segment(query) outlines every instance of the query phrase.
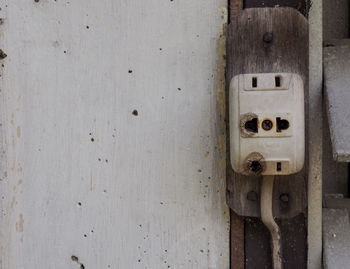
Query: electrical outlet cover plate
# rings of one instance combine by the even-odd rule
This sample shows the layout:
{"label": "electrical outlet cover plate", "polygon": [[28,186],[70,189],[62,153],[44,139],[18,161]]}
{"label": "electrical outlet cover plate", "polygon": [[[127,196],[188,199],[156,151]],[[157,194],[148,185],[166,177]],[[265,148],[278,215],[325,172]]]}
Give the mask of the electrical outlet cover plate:
{"label": "electrical outlet cover plate", "polygon": [[230,139],[231,161],[232,166],[235,172],[246,175],[287,175],[299,172],[303,168],[305,153],[305,125],[304,102],[304,92],[303,81],[300,75],[291,73],[263,73],[259,74],[244,74],[238,75],[232,78],[230,85],[229,99],[230,103]]}

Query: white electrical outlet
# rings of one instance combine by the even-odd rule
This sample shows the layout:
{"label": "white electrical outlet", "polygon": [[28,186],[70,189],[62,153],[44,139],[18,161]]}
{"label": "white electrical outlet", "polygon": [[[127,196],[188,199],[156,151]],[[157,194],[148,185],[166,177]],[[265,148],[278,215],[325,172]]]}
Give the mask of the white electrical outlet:
{"label": "white electrical outlet", "polygon": [[262,73],[260,74],[243,74],[233,77],[230,84],[229,96],[230,108],[230,139],[231,161],[232,166],[235,172],[247,175],[286,175],[296,173],[300,171],[304,165],[305,147],[305,133],[304,92],[303,81],[300,75],[291,73]]}

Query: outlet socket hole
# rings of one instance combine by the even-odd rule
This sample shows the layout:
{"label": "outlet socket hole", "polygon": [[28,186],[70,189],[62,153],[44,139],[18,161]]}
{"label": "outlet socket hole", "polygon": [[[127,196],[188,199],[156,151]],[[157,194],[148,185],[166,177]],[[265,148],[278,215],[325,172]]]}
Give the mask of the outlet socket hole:
{"label": "outlet socket hole", "polygon": [[253,88],[257,88],[257,77],[253,77],[252,80],[252,86]]}
{"label": "outlet socket hole", "polygon": [[278,117],[276,119],[276,128],[277,126],[276,131],[278,132],[282,132],[283,130],[287,130],[289,127],[289,121],[285,119],[280,119],[282,118]]}
{"label": "outlet socket hole", "polygon": [[261,172],[263,169],[263,168],[260,162],[258,161],[252,161],[250,165],[250,169],[253,173],[257,173],[256,174]]}
{"label": "outlet socket hole", "polygon": [[275,78],[275,87],[281,87],[281,77],[277,76]]}
{"label": "outlet socket hole", "polygon": [[282,166],[281,162],[277,162],[276,170],[279,171],[283,170],[282,169]]}
{"label": "outlet socket hole", "polygon": [[256,118],[254,118],[246,122],[244,126],[247,131],[249,132],[258,133],[258,119]]}

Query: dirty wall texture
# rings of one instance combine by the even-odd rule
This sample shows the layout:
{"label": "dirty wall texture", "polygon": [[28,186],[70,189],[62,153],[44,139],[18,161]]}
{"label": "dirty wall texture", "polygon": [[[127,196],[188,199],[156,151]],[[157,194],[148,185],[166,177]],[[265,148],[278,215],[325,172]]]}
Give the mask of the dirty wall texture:
{"label": "dirty wall texture", "polygon": [[138,0],[95,1],[89,0],[62,1],[58,0],[13,1],[1,0],[0,15],[4,22],[0,25],[0,47],[7,56],[0,60],[0,129],[1,141],[0,190],[1,194],[0,245],[0,269],[97,268],[228,268],[229,252],[229,212],[225,203],[225,135],[224,46],[223,25],[226,21],[226,1]]}

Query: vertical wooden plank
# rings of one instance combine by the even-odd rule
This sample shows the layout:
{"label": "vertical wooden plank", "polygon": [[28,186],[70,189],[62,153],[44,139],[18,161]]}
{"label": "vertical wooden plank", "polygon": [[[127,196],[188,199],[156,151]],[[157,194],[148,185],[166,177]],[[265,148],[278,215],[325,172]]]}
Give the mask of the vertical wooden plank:
{"label": "vertical wooden plank", "polygon": [[284,219],[278,221],[281,230],[282,236],[282,243],[283,263],[284,269],[296,269],[294,268],[303,269],[307,269],[307,247],[306,240],[307,232],[306,219],[304,214],[300,214],[292,219]]}
{"label": "vertical wooden plank", "polygon": [[[282,239],[282,260],[284,269],[296,269],[294,268],[302,269],[306,268],[307,253],[306,236],[306,223],[304,214],[300,214],[292,219],[277,220],[282,234],[281,241]],[[270,236],[269,232],[259,218],[245,218],[245,233],[246,269],[260,268],[264,268],[268,269],[272,267],[271,251]]]}
{"label": "vertical wooden plank", "polygon": [[[244,238],[244,218],[237,215],[234,211],[230,209],[230,263],[231,269],[245,269],[245,259]],[[229,0],[228,3],[229,15],[228,22],[230,23],[241,11],[243,7],[243,0]],[[226,172],[227,184],[232,183],[233,172],[231,167],[229,149],[227,151],[226,158]],[[228,118],[229,112],[229,102],[228,104],[229,99],[228,96],[229,92],[227,87],[226,92],[226,118]],[[229,136],[227,136],[226,143],[227,150],[230,147],[230,141]],[[226,120],[226,133],[229,134],[229,124]],[[227,191],[227,196],[229,196],[231,192]],[[229,186],[228,189],[232,189]]]}
{"label": "vertical wooden plank", "polygon": [[187,268],[229,268],[229,211],[225,202],[225,144],[219,145],[225,131],[218,123],[216,93],[224,88],[222,64],[223,60],[222,31],[226,18],[226,1],[144,1],[132,0],[18,1],[2,0],[0,15],[5,20],[0,27],[0,45],[9,57],[3,60],[0,99],[3,157],[1,174],[0,267],[6,269],[89,268]]}
{"label": "vertical wooden plank", "polygon": [[[249,9],[244,11],[240,17],[233,21],[235,27],[229,25],[228,41],[228,55],[227,84],[234,75],[244,73],[281,72],[294,72],[302,75],[304,79],[306,97],[308,86],[307,80],[308,74],[308,38],[307,21],[302,15],[293,9],[283,8],[276,9]],[[275,184],[274,199],[274,215],[285,219],[294,217],[306,209],[306,168],[300,174],[284,177],[279,177]],[[228,177],[228,204],[239,214],[245,216],[260,216],[259,200],[260,184],[260,178],[247,177],[235,174],[231,171],[232,176]],[[264,236],[265,227],[256,218],[246,218],[245,231],[245,244],[246,268],[270,268],[271,264],[269,245],[269,234]],[[304,268],[306,263],[306,249],[302,247],[306,245],[306,235],[305,224],[296,222],[292,220],[285,220],[281,222],[288,227],[293,226],[299,239],[297,249],[291,249],[287,242],[283,242],[283,248],[294,254],[299,258],[292,259],[288,256],[283,265],[290,268],[294,266]],[[263,40],[263,35],[268,32],[273,32],[273,41],[267,44]],[[286,192],[289,196],[288,206],[281,205],[280,196]],[[287,231],[282,230],[282,236],[288,236],[288,228]],[[301,215],[304,222],[304,215]]]}
{"label": "vertical wooden plank", "polygon": [[245,0],[244,3],[244,8],[251,8],[262,7],[260,8],[269,7],[290,7],[295,9],[302,13],[304,16],[308,17],[308,13],[311,5],[311,1],[309,0],[263,0],[265,1],[257,0]]}
{"label": "vertical wooden plank", "polygon": [[244,263],[245,265],[244,259],[245,255],[244,238],[244,218],[239,216],[232,210],[230,210],[231,214],[230,223],[231,230],[230,231],[230,251],[231,255],[230,259],[231,269],[243,269],[245,268]]}
{"label": "vertical wooden plank", "polygon": [[[298,12],[290,8],[267,8],[261,9],[257,8],[255,9],[246,9],[241,14],[231,25],[228,30],[228,64],[226,80],[228,84],[234,75],[247,73],[280,72],[293,72],[299,74],[303,77],[304,83],[305,95],[308,96],[308,25],[306,19]],[[306,153],[305,167],[302,171],[294,175],[277,177],[274,195],[274,199],[278,201],[280,195],[288,191],[290,198],[290,211],[282,212],[277,204],[274,205],[274,214],[276,217],[287,218],[293,217],[304,211],[306,207],[306,173],[308,162],[307,154]],[[238,215],[258,217],[260,213],[259,203],[250,203],[247,199],[247,194],[251,191],[256,191],[259,195],[260,187],[260,177],[244,176],[234,173],[234,177],[229,179],[228,189],[231,193],[228,200],[230,207],[234,209]],[[269,32],[273,33],[273,40],[270,42],[263,42],[263,36]]]}
{"label": "vertical wooden plank", "polygon": [[229,22],[230,24],[231,19],[235,18],[241,11],[243,8],[243,0],[230,0],[228,1],[229,17]]}
{"label": "vertical wooden plank", "polygon": [[245,250],[246,254],[245,263],[245,269],[254,269],[259,268],[264,269],[268,269],[272,268],[272,260],[270,242],[270,233],[268,230],[259,218],[247,217],[245,220]]}

